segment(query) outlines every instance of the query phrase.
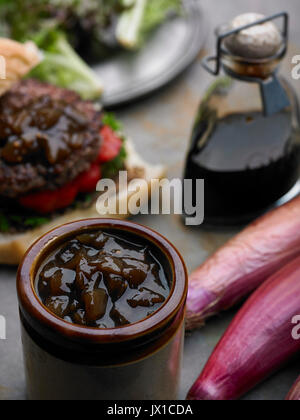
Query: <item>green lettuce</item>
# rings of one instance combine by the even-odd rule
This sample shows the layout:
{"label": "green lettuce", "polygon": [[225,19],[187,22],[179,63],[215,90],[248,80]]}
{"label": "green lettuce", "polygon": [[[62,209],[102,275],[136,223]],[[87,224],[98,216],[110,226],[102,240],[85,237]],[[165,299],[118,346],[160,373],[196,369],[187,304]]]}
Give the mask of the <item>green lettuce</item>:
{"label": "green lettuce", "polygon": [[102,177],[107,179],[115,177],[123,168],[124,170],[124,165],[127,155],[127,153],[125,145],[125,139],[121,139],[123,140],[123,145],[121,149],[120,153],[114,160],[103,165],[102,170]]}
{"label": "green lettuce", "polygon": [[118,121],[113,113],[108,113],[108,112],[104,114],[102,120],[103,124],[108,126],[115,132],[120,132],[122,129],[122,124]]}
{"label": "green lettuce", "polygon": [[[167,18],[171,12],[181,12],[181,0],[0,0],[0,36],[6,36],[20,42],[31,40],[35,42],[44,55],[44,61],[33,71],[32,76],[46,82],[76,91],[85,99],[96,99],[101,95],[103,88],[98,76],[75,51],[81,52],[89,57],[100,56],[118,44],[129,49],[136,49],[142,46],[143,42],[150,32]],[[88,45],[85,39],[89,39]]]}
{"label": "green lettuce", "polygon": [[41,226],[49,222],[52,219],[45,217],[38,216],[33,216],[14,214],[0,211],[0,233],[7,233],[13,230],[18,231],[23,231],[29,229],[33,229]]}
{"label": "green lettuce", "polygon": [[[98,76],[81,58],[74,50],[64,30],[63,26],[69,15],[71,9],[80,12],[83,5],[81,1],[77,0],[13,0],[15,1],[0,0],[0,27],[2,28],[1,35],[10,37],[16,41],[23,42],[30,40],[36,43],[36,44],[41,51],[44,59],[41,63],[30,75],[43,81],[51,83],[61,87],[73,90],[80,94],[83,99],[96,99],[100,97],[103,90],[103,86]],[[87,5],[91,0],[85,0],[83,3]],[[95,7],[96,2],[92,1],[92,6]]]}
{"label": "green lettuce", "polygon": [[43,37],[35,38],[37,44],[43,52],[44,58],[42,62],[31,72],[30,76],[49,83],[76,91],[82,98],[91,100],[99,98],[103,90],[103,86],[98,76],[93,71],[78,55],[71,46],[63,33],[57,30],[53,30]]}
{"label": "green lettuce", "polygon": [[137,49],[141,46],[151,31],[157,27],[166,20],[170,13],[181,13],[182,7],[182,0],[134,0],[133,5],[130,9],[124,11],[119,19],[116,32],[116,37],[120,44],[129,49]]}
{"label": "green lettuce", "polygon": [[112,178],[118,174],[120,170],[124,169],[125,161],[127,157],[127,153],[125,145],[126,139],[121,133],[122,127],[121,123],[115,118],[114,114],[110,113],[106,113],[103,117],[103,124],[110,126],[111,129],[117,133],[119,133],[123,143],[120,153],[114,160],[103,165],[102,170],[102,178]]}

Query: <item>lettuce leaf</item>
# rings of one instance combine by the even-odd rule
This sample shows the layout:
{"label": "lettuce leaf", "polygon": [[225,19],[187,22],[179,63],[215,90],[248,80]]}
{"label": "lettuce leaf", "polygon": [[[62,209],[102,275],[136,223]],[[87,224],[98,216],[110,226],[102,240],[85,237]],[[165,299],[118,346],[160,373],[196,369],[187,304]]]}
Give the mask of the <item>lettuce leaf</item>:
{"label": "lettuce leaf", "polygon": [[9,231],[10,227],[9,221],[7,217],[4,214],[0,213],[0,232],[1,232],[5,233]]}
{"label": "lettuce leaf", "polygon": [[135,0],[133,7],[123,12],[120,18],[117,26],[116,35],[117,39],[122,46],[131,49],[137,49],[141,46],[149,34],[153,30],[166,20],[171,13],[181,13],[182,9],[182,0]]}
{"label": "lettuce leaf", "polygon": [[103,165],[102,170],[102,177],[107,179],[112,178],[114,178],[118,173],[120,171],[124,168],[124,164],[127,157],[127,154],[125,144],[125,139],[123,139],[123,145],[119,155],[112,161],[107,163]]}
{"label": "lettuce leaf", "polygon": [[182,0],[148,0],[142,24],[140,33],[140,37],[144,37],[151,31],[166,20],[171,13],[181,14],[182,10]]}
{"label": "lettuce leaf", "polygon": [[113,113],[105,113],[103,116],[102,121],[104,125],[108,125],[112,130],[116,132],[120,132],[122,129],[122,124],[118,121]]}
{"label": "lettuce leaf", "polygon": [[49,222],[50,218],[38,216],[18,215],[20,214],[5,213],[0,211],[0,233],[7,233],[13,231],[25,231],[28,229],[33,229],[41,226]]}
{"label": "lettuce leaf", "polygon": [[34,40],[42,50],[44,55],[43,61],[33,70],[29,76],[58,86],[76,91],[83,99],[88,99],[93,100],[99,98],[103,90],[103,86],[98,76],[77,54],[72,48],[64,34],[56,29],[43,36],[40,34]]}
{"label": "lettuce leaf", "polygon": [[113,131],[120,134],[121,140],[122,138],[123,144],[120,153],[114,160],[103,165],[102,170],[102,178],[113,178],[117,175],[120,170],[124,169],[125,161],[127,157],[127,153],[125,145],[126,139],[121,133],[122,127],[121,123],[117,120],[114,114],[110,113],[105,113],[103,117],[103,123],[111,127]]}
{"label": "lettuce leaf", "polygon": [[[45,58],[38,67],[34,69],[30,76],[37,78],[45,82],[49,82],[58,86],[76,91],[84,99],[94,100],[100,97],[103,90],[103,86],[98,76],[80,57],[75,51],[71,45],[63,28],[64,22],[68,20],[69,10],[76,10],[82,2],[78,0],[13,0],[15,1],[0,0],[0,27],[2,27],[2,34],[4,37],[6,28],[6,35],[17,41],[22,42],[30,40],[36,43]],[[95,1],[92,2],[95,8]],[[87,0],[83,2],[87,5]]]}

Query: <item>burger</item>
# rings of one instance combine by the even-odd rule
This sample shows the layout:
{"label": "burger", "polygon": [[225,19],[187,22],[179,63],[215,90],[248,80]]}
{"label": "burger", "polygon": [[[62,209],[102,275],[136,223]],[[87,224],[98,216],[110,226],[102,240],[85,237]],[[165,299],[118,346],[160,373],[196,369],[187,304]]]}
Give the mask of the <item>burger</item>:
{"label": "burger", "polygon": [[121,132],[120,126],[113,116],[102,111],[98,105],[84,100],[75,92],[32,79],[20,80],[20,64],[23,63],[23,73],[36,64],[37,58],[35,54],[28,56],[28,46],[21,46],[13,41],[1,40],[5,43],[8,77],[0,87],[1,96],[0,101],[0,264],[18,264],[28,247],[41,235],[58,225],[80,219],[98,216],[96,202],[99,195],[96,191],[97,184],[102,177],[117,178],[120,170],[128,170],[128,180],[141,176],[150,182],[152,177],[161,177],[162,173],[161,168],[148,165],[137,156],[132,146]]}

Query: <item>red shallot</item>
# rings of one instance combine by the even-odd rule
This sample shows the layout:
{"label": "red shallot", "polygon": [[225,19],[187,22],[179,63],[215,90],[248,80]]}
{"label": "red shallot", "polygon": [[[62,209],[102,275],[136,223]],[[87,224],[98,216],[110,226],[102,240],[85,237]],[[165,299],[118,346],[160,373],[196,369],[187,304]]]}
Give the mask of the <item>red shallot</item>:
{"label": "red shallot", "polygon": [[300,314],[300,256],[274,275],[253,294],[240,311],[217,346],[200,376],[188,394],[188,400],[236,400],[281,367],[300,351],[300,340],[293,336],[293,319]]}
{"label": "red shallot", "polygon": [[270,212],[257,220],[221,248],[198,269],[190,277],[189,291],[187,303],[187,330],[191,330],[202,325],[207,318],[223,310],[228,309],[248,295],[258,287],[275,272],[300,254],[300,196],[285,205]]}
{"label": "red shallot", "polygon": [[299,377],[291,390],[288,395],[286,399],[286,400],[295,401],[300,401],[300,377]]}

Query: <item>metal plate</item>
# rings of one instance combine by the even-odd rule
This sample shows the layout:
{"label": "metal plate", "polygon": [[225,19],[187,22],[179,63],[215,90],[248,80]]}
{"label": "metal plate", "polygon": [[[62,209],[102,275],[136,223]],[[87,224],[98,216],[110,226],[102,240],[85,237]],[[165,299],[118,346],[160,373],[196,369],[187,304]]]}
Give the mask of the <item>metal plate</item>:
{"label": "metal plate", "polygon": [[104,83],[105,89],[102,99],[104,106],[109,107],[113,107],[133,101],[150,93],[160,88],[175,78],[187,68],[196,58],[204,43],[206,33],[204,15],[198,0],[186,0],[184,3],[184,14],[179,17],[173,18],[168,21],[151,36],[145,47],[138,52],[131,52],[125,51],[99,64],[94,66],[94,70],[98,73]]}

